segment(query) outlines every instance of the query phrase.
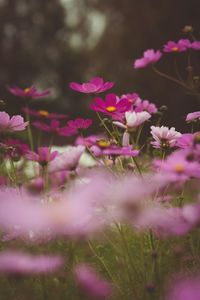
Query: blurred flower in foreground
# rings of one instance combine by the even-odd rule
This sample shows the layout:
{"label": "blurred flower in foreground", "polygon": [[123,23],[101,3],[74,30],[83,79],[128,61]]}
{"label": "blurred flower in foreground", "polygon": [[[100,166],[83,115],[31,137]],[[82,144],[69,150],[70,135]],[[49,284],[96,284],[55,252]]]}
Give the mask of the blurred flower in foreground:
{"label": "blurred flower in foreground", "polygon": [[31,255],[21,252],[7,251],[3,251],[5,252],[0,252],[0,272],[4,274],[14,274],[29,275],[43,273],[48,273],[56,271],[56,270],[62,266],[63,262],[61,257],[57,256],[49,256],[41,255],[35,256]]}
{"label": "blurred flower in foreground", "polygon": [[143,68],[149,65],[149,64],[153,64],[160,60],[160,59],[162,55],[162,54],[159,50],[157,51],[152,50],[154,49],[149,49],[145,51],[142,58],[136,59],[134,63],[134,68],[137,69],[139,68]]}
{"label": "blurred flower in foreground", "polygon": [[70,83],[70,88],[74,90],[79,92],[88,94],[92,93],[96,94],[97,93],[101,93],[106,91],[107,90],[111,89],[114,85],[114,83],[112,82],[104,82],[103,78],[97,77],[93,78],[89,81],[90,82],[80,84],[73,82]]}
{"label": "blurred flower in foreground", "polygon": [[15,87],[8,87],[8,91],[12,94],[18,97],[25,98],[34,99],[38,99],[42,98],[47,97],[51,94],[51,92],[50,90],[46,90],[41,92],[37,90],[34,86],[28,88],[22,89],[18,87],[14,86]]}
{"label": "blurred flower in foreground", "polygon": [[179,279],[175,281],[175,282],[171,288],[171,291],[168,293],[167,300],[199,300],[200,298],[200,277],[198,276],[193,276],[195,277],[185,278]]}
{"label": "blurred flower in foreground", "polygon": [[6,132],[21,131],[25,130],[25,129],[28,124],[28,122],[24,122],[24,118],[23,117],[19,115],[15,115],[11,117],[5,112],[3,111],[4,112],[0,112],[0,132]]}
{"label": "blurred flower in foreground", "polygon": [[151,144],[152,144],[154,148],[163,148],[174,147],[178,138],[181,137],[181,133],[177,132],[174,127],[173,127],[169,129],[168,127],[162,126],[161,127],[151,126],[151,134],[155,141],[152,141]]}
{"label": "blurred flower in foreground", "polygon": [[107,299],[112,294],[113,290],[112,285],[98,274],[95,269],[86,264],[80,264],[75,267],[74,272],[75,278],[78,285],[81,288],[85,294],[94,299]]}

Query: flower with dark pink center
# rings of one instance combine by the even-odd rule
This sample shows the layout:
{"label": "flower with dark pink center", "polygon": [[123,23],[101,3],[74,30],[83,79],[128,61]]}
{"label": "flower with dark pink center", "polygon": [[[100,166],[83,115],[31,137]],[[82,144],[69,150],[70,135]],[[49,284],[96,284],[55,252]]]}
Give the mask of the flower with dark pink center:
{"label": "flower with dark pink center", "polygon": [[74,90],[82,93],[91,94],[101,93],[106,91],[110,89],[114,86],[114,83],[112,82],[104,82],[103,78],[99,77],[94,77],[96,78],[92,78],[89,82],[80,84],[75,82],[71,82],[70,84],[70,88]]}

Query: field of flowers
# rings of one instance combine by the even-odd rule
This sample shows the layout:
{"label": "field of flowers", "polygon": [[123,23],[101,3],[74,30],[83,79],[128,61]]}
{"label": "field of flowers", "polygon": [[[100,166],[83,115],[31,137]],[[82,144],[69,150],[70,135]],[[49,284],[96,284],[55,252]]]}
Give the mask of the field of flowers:
{"label": "field of flowers", "polygon": [[[133,92],[118,96],[110,91],[114,86],[114,82],[105,82],[101,77],[95,77],[86,83],[71,82],[69,86],[75,92],[82,93],[83,99],[91,99],[90,108],[94,113],[94,119],[99,121],[99,134],[88,135],[87,131],[92,129],[94,120],[81,118],[72,119],[64,114],[32,109],[29,104],[51,96],[51,90],[39,91],[33,86],[23,89],[15,86],[6,88],[24,105],[22,115],[10,116],[6,111],[6,103],[1,102],[0,121],[0,228],[1,232],[0,253],[0,300],[106,299],[115,300],[200,300],[200,198],[199,194],[200,174],[200,111],[189,112],[187,116],[180,116],[188,125],[188,132],[178,132],[174,127],[168,128],[163,122],[166,106],[158,108],[155,104],[141,98],[138,94]],[[181,39],[177,42],[169,41],[163,46],[162,51],[150,49],[144,52],[143,57],[136,59],[133,65],[134,69],[149,67],[159,75],[178,84],[187,92],[200,98],[199,80],[192,63],[192,55],[199,55],[200,43],[192,35],[188,26],[189,39]],[[187,61],[185,75],[180,73],[175,63],[175,76],[160,71],[159,62],[164,57]],[[56,147],[57,136],[62,136],[66,142],[62,147]],[[69,144],[68,140],[74,140],[74,144]]]}

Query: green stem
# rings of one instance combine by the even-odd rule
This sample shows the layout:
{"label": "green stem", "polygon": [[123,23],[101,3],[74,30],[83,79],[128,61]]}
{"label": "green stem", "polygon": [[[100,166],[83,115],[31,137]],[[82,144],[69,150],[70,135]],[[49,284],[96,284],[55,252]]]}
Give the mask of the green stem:
{"label": "green stem", "polygon": [[101,123],[104,127],[105,129],[113,139],[114,141],[115,139],[115,138],[111,131],[110,130],[105,123],[105,121],[103,120],[98,112],[96,112],[97,115]]}

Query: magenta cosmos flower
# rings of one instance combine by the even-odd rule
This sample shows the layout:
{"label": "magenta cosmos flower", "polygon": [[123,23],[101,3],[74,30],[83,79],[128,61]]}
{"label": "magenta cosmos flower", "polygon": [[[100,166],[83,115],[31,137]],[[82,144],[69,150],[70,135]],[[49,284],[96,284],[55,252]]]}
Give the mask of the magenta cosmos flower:
{"label": "magenta cosmos flower", "polygon": [[39,147],[36,154],[36,152],[29,151],[26,155],[26,158],[30,160],[35,161],[42,165],[46,165],[49,162],[55,159],[55,158],[58,154],[58,151],[53,151],[52,153],[48,147]]}
{"label": "magenta cosmos flower", "polygon": [[70,88],[74,90],[82,93],[91,94],[101,93],[106,91],[110,89],[114,86],[114,83],[112,82],[104,82],[103,78],[99,77],[94,77],[96,78],[92,78],[89,82],[80,84],[79,83],[71,82],[70,84]]}
{"label": "magenta cosmos flower", "polygon": [[151,134],[155,141],[153,141],[150,143],[154,146],[153,147],[158,149],[161,148],[170,148],[175,146],[178,138],[181,137],[181,133],[174,130],[176,129],[173,127],[169,129],[168,127],[162,126],[161,127],[151,126]]}
{"label": "magenta cosmos flower", "polygon": [[186,117],[186,121],[188,122],[200,120],[200,111],[196,111],[198,112],[193,112],[188,114]]}
{"label": "magenta cosmos flower", "polygon": [[77,134],[79,133],[79,130],[84,130],[89,128],[92,124],[93,123],[91,119],[87,119],[77,118],[78,119],[68,121],[66,126],[60,129],[60,135],[67,136]]}
{"label": "magenta cosmos flower", "polygon": [[6,132],[21,131],[25,130],[25,129],[28,124],[28,122],[24,122],[23,116],[17,115],[11,117],[4,111],[2,112],[0,112],[0,132]]}
{"label": "magenta cosmos flower", "polygon": [[[107,146],[102,147],[95,145],[90,148],[90,149],[92,153],[96,156],[113,156],[113,157],[117,156],[121,156],[134,157],[138,155],[139,153],[139,151],[132,148],[132,146],[124,147],[120,147],[115,145],[111,145],[106,147]],[[105,144],[106,146],[106,142],[105,140]]]}
{"label": "magenta cosmos flower", "polygon": [[114,119],[121,119],[121,115],[125,112],[131,109],[131,103],[126,99],[125,98],[120,100],[118,98],[115,94],[109,94],[105,96],[105,101],[101,98],[95,98],[93,103],[90,106],[91,109],[97,112],[101,112],[113,118]]}
{"label": "magenta cosmos flower", "polygon": [[45,132],[59,133],[61,128],[60,127],[60,122],[57,120],[51,120],[50,124],[47,124],[43,122],[37,121],[33,122],[32,125],[36,128],[41,130]]}
{"label": "magenta cosmos flower", "polygon": [[12,94],[18,97],[25,98],[38,99],[46,97],[50,95],[51,93],[51,91],[49,90],[45,90],[41,92],[37,90],[34,86],[28,88],[22,89],[18,87],[14,86],[15,87],[8,87],[8,91]]}
{"label": "magenta cosmos flower", "polygon": [[177,279],[171,288],[166,298],[168,300],[199,300],[200,298],[200,277],[198,276],[199,277],[194,277]]}
{"label": "magenta cosmos flower", "polygon": [[74,273],[77,283],[81,289],[85,292],[85,294],[93,298],[98,299],[107,299],[112,293],[112,285],[99,275],[93,268],[86,264],[79,264],[79,265],[75,267]]}
{"label": "magenta cosmos flower", "polygon": [[36,256],[30,255],[22,252],[6,251],[5,251],[0,253],[0,271],[1,273],[12,274],[30,275],[35,274],[45,273],[49,273],[54,271],[61,267],[63,263],[61,257],[57,256],[48,256],[42,255]]}
{"label": "magenta cosmos flower", "polygon": [[134,63],[134,67],[135,69],[142,68],[143,68],[149,65],[149,64],[153,64],[160,60],[160,59],[162,55],[162,53],[158,50],[156,51],[152,49],[149,49],[145,51],[142,58],[136,59]]}
{"label": "magenta cosmos flower", "polygon": [[51,113],[45,110],[34,110],[27,107],[25,107],[21,109],[26,113],[28,113],[28,114],[39,118],[54,119],[66,119],[67,117],[68,116],[63,114],[57,113]]}
{"label": "magenta cosmos flower", "polygon": [[172,41],[168,41],[164,46],[163,51],[166,52],[183,52],[190,48],[191,48],[191,42],[187,39],[182,39],[177,42]]}

